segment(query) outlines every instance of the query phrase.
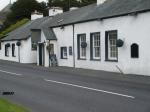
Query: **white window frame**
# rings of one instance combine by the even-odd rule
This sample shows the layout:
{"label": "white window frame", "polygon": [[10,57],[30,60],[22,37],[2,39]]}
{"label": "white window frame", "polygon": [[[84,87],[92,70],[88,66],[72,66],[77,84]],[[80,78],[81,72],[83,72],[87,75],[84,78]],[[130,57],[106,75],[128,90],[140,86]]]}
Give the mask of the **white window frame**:
{"label": "white window frame", "polygon": [[86,59],[86,48],[82,48],[81,46],[82,42],[86,42],[86,35],[79,35],[80,42],[79,40],[80,44],[79,42],[80,50],[80,59]]}
{"label": "white window frame", "polygon": [[[99,59],[97,60],[101,59],[101,45],[100,41],[101,43],[100,37],[100,33],[93,33],[92,36],[92,51],[93,55],[92,53],[93,58],[92,56],[93,59]],[[99,49],[97,52],[96,49]],[[96,55],[97,55],[97,56],[96,57]],[[99,56],[98,57],[98,55],[99,55]]]}
{"label": "white window frame", "polygon": [[117,40],[117,36],[115,37],[116,36],[110,37],[110,35],[117,35],[112,33],[115,33],[113,32],[109,32],[108,35],[108,59],[111,60],[117,60],[118,58],[118,49],[116,44]]}

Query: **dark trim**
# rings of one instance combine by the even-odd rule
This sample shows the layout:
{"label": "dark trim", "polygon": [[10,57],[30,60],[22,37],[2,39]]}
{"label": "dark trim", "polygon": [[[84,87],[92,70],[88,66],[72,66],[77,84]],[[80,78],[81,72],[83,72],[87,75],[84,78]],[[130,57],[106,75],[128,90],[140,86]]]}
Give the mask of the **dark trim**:
{"label": "dark trim", "polygon": [[5,40],[1,40],[1,42],[12,41],[19,41],[26,40],[31,37],[26,37],[28,38],[19,39],[15,39]]}
{"label": "dark trim", "polygon": [[112,60],[108,58],[108,34],[113,32],[117,32],[117,40],[118,38],[118,30],[107,30],[109,31],[105,31],[105,61],[118,62],[118,47],[117,50],[117,59],[115,60],[112,59]]}
{"label": "dark trim", "polygon": [[69,58],[59,58],[63,60],[64,59],[68,60],[67,59]]}
{"label": "dark trim", "polygon": [[[60,53],[61,55],[60,59],[68,59],[68,50],[66,46],[62,46],[64,47],[60,47]],[[63,49],[66,48],[67,52],[67,58],[64,58],[63,55]]]}
{"label": "dark trim", "polygon": [[111,60],[107,59],[107,60],[104,61],[107,62],[118,62],[118,58],[117,60]]}
{"label": "dark trim", "polygon": [[27,37],[20,39],[13,39],[3,40],[2,38],[1,42],[10,41],[20,41],[29,39],[31,36],[32,35],[28,35]]}
{"label": "dark trim", "polygon": [[101,61],[101,59],[89,59],[92,61]]}
{"label": "dark trim", "polygon": [[66,24],[56,25],[49,27],[52,28],[61,27],[63,25],[64,26],[68,26],[68,25],[82,23],[91,21],[102,20],[112,18],[125,16],[130,15],[131,15],[131,16],[136,14],[137,15],[139,13],[149,12],[150,10],[150,9],[145,9],[147,10],[136,11],[122,14],[115,15],[109,16],[98,18],[97,18],[86,20],[79,21],[75,22],[68,23]]}
{"label": "dark trim", "polygon": [[78,58],[78,60],[88,60],[85,58]]}
{"label": "dark trim", "polygon": [[108,31],[106,31],[105,34],[105,60],[108,60]]}
{"label": "dark trim", "polygon": [[[6,43],[5,45],[5,57],[9,57],[9,55],[8,53],[7,55],[7,51],[9,47],[6,46]],[[9,50],[8,52],[9,54]]]}
{"label": "dark trim", "polygon": [[15,44],[12,44],[12,57],[16,57],[15,54]]}

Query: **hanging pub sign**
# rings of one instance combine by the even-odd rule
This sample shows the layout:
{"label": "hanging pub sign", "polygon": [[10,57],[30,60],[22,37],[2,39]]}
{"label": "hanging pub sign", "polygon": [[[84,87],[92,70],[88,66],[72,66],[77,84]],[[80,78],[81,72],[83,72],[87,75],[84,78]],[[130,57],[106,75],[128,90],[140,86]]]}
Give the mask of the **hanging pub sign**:
{"label": "hanging pub sign", "polygon": [[82,42],[81,45],[82,48],[86,48],[87,47],[87,43],[86,42]]}
{"label": "hanging pub sign", "polygon": [[17,46],[21,46],[21,42],[19,40],[16,44]]}
{"label": "hanging pub sign", "polygon": [[51,51],[51,45],[50,44],[46,47],[48,51]]}
{"label": "hanging pub sign", "polygon": [[118,48],[119,47],[122,47],[124,45],[124,41],[120,39],[118,39],[116,44]]}

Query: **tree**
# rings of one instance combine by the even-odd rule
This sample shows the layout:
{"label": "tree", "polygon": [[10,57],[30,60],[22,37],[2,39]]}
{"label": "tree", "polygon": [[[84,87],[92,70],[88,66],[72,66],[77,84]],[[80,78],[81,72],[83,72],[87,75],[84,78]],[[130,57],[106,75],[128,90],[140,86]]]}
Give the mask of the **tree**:
{"label": "tree", "polygon": [[39,3],[35,0],[19,0],[17,1],[13,4],[11,8],[11,12],[8,16],[8,20],[13,21],[20,20],[18,19],[29,18],[30,20],[31,13],[35,11],[36,10],[40,12],[42,12],[45,8],[46,7],[44,3]]}
{"label": "tree", "polygon": [[50,8],[51,7],[54,7],[52,6],[58,7],[62,7],[64,11],[68,11],[70,7],[80,7],[88,5],[96,2],[96,0],[49,0],[48,4]]}

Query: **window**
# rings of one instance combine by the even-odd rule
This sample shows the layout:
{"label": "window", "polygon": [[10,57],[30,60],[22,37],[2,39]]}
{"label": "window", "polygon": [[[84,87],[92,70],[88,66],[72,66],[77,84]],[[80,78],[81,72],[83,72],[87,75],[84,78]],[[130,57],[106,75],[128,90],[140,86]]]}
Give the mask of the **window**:
{"label": "window", "polygon": [[131,58],[139,58],[139,48],[138,44],[135,43],[131,45]]}
{"label": "window", "polygon": [[12,44],[12,56],[15,57],[16,57],[16,55],[15,52],[16,54],[15,49],[15,44]]}
{"label": "window", "polygon": [[69,48],[69,55],[72,55],[73,54],[72,47],[71,45]]}
{"label": "window", "polygon": [[9,48],[6,43],[5,48],[5,56],[7,56],[8,58],[9,54]]}
{"label": "window", "polygon": [[78,49],[78,59],[86,59],[86,47],[82,47],[81,44],[85,42],[86,42],[86,34],[79,34],[77,39]]}
{"label": "window", "polygon": [[37,44],[33,42],[32,43],[32,50],[37,50]]}
{"label": "window", "polygon": [[117,31],[110,31],[106,32],[106,43],[105,41],[106,47],[106,60],[111,60],[109,61],[113,60],[111,61],[117,61],[118,59],[118,49],[116,44],[117,40]]}
{"label": "window", "polygon": [[67,47],[61,47],[61,59],[67,59]]}
{"label": "window", "polygon": [[90,43],[91,53],[91,59],[98,59],[99,61],[100,57],[100,33],[92,33],[90,39],[90,41],[91,45]]}

